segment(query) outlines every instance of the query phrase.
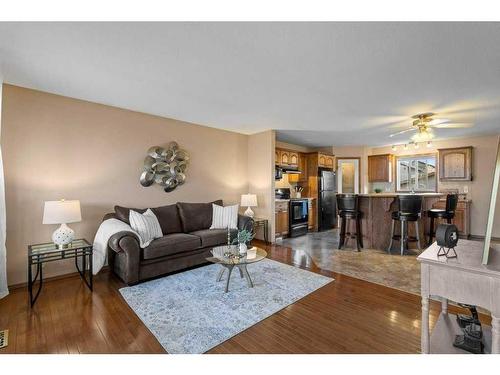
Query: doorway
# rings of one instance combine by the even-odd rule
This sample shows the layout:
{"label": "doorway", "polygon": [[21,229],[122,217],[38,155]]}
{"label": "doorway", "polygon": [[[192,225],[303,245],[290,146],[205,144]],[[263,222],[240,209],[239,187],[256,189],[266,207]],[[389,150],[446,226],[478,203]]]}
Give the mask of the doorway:
{"label": "doorway", "polygon": [[338,187],[338,193],[345,194],[360,194],[360,157],[346,157],[344,158],[337,158],[337,173],[338,177],[337,181]]}

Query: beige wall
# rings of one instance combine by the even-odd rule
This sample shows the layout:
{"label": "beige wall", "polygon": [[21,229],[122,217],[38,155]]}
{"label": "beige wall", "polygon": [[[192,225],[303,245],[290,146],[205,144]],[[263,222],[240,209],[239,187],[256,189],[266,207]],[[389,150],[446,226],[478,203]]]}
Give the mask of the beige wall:
{"label": "beige wall", "polygon": [[[491,136],[472,137],[433,142],[433,148],[420,148],[416,150],[411,147],[406,151],[400,147],[397,151],[393,151],[390,146],[385,147],[373,148],[371,153],[378,154],[391,153],[397,155],[406,155],[422,153],[437,153],[438,148],[448,148],[469,146],[473,146],[473,181],[459,182],[438,182],[438,190],[453,188],[458,188],[460,192],[464,192],[464,187],[467,186],[469,191],[468,196],[472,201],[471,208],[471,234],[476,235],[483,236],[485,233],[492,186],[497,146],[499,135],[489,135]],[[500,238],[500,203],[497,201],[495,219],[496,224],[493,230],[493,236]]]}
{"label": "beige wall", "polygon": [[[83,222],[70,225],[79,236],[92,240],[104,214],[113,210],[115,204],[137,207],[151,207],[183,201],[205,202],[221,198],[227,203],[236,203],[248,189],[248,158],[260,155],[248,151],[248,136],[73,99],[8,85],[4,85],[1,141],[4,159],[7,209],[7,264],[9,285],[26,281],[26,256],[28,244],[48,241],[57,225],[42,225],[43,201],[63,198],[81,200]],[[145,188],[140,185],[138,180],[147,148],[156,145],[164,145],[174,140],[191,155],[186,184],[168,194],[157,185]],[[47,276],[74,271],[73,263],[48,263],[45,270]],[[266,134],[266,146],[259,150],[273,155],[270,136]],[[251,142],[252,147],[259,147],[261,138],[256,136],[255,142]],[[270,182],[272,170],[270,166],[267,171]],[[266,189],[259,184],[254,189]]]}
{"label": "beige wall", "polygon": [[[258,202],[258,206],[254,210],[256,217],[267,218],[269,221],[269,240],[274,241],[274,184],[274,169],[275,132],[271,130],[248,136],[248,169],[249,193],[257,194]],[[258,238],[262,238],[262,232],[257,233]]]}

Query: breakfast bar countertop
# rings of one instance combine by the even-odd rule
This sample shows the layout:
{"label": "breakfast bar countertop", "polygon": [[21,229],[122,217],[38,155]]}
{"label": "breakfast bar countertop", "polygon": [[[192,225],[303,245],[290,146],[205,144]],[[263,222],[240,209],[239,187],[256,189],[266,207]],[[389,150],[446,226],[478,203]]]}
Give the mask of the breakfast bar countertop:
{"label": "breakfast bar countertop", "polygon": [[400,195],[420,195],[426,197],[439,197],[447,194],[443,193],[428,192],[418,193],[411,193],[409,192],[405,193],[399,192],[401,193],[391,192],[382,192],[380,193],[375,193],[359,194],[359,196],[364,197],[386,198],[391,198],[396,197]]}

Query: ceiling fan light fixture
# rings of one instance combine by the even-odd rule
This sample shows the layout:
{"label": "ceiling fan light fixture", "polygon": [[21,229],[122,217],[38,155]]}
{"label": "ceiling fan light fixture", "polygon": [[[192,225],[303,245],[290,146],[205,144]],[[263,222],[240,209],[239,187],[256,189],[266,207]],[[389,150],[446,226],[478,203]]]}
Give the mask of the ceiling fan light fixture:
{"label": "ceiling fan light fixture", "polygon": [[420,129],[416,134],[412,136],[412,140],[415,142],[423,142],[430,141],[434,136],[434,134],[428,129]]}

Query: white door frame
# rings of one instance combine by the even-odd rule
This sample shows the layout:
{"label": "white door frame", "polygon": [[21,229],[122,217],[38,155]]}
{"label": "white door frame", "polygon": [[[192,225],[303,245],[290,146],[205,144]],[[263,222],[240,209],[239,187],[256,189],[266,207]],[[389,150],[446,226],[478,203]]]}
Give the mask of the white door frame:
{"label": "white door frame", "polygon": [[360,191],[360,158],[340,157],[337,160],[337,189],[338,193],[342,194],[342,166],[343,162],[350,163],[354,163],[355,167],[354,186],[354,193],[359,195]]}

